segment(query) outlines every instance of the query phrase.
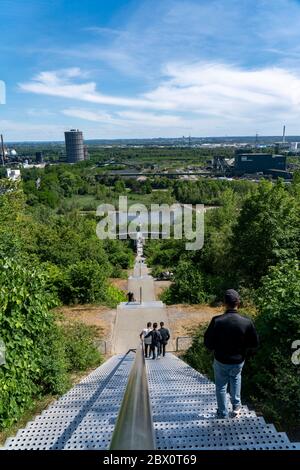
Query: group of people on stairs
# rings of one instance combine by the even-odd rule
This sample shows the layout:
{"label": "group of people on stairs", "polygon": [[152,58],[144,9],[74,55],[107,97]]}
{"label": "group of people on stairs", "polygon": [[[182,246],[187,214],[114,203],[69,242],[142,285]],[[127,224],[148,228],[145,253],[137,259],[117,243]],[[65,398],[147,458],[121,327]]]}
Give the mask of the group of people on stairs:
{"label": "group of people on stairs", "polygon": [[142,330],[140,337],[144,341],[145,358],[151,358],[151,354],[153,360],[157,358],[164,357],[166,353],[166,347],[168,342],[170,338],[170,334],[168,329],[164,327],[164,322],[160,322],[160,327],[158,330],[158,324],[154,323],[148,322],[147,327]]}

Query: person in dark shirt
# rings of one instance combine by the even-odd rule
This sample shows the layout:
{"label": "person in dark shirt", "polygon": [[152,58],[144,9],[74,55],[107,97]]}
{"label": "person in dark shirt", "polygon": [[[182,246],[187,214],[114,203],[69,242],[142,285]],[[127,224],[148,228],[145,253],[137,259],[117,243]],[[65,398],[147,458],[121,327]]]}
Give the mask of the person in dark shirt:
{"label": "person in dark shirt", "polygon": [[258,346],[258,336],[254,326],[251,320],[240,315],[237,310],[240,304],[240,298],[238,292],[232,289],[225,291],[225,302],[226,310],[224,314],[213,317],[204,336],[204,343],[206,347],[214,352],[214,361],[213,365],[215,378],[216,394],[218,407],[217,414],[217,418],[225,418],[229,416],[227,404],[227,390],[228,384],[230,389],[230,395],[232,406],[232,417],[238,416],[241,410],[241,375],[247,351],[254,352]]}
{"label": "person in dark shirt", "polygon": [[127,293],[128,303],[133,302],[135,302],[134,296],[133,292],[129,292]]}
{"label": "person in dark shirt", "polygon": [[165,358],[166,346],[170,338],[170,334],[168,329],[164,327],[164,322],[160,322],[160,329],[158,330],[162,338],[160,342],[158,354],[161,356],[161,353]]}
{"label": "person in dark shirt", "polygon": [[[161,338],[161,336],[158,330],[157,329],[157,323],[153,323],[153,328],[145,337],[145,339],[151,337],[150,356],[152,351],[152,359],[156,359],[156,351],[158,352],[160,344]],[[159,359],[159,354],[157,354],[157,359]]]}

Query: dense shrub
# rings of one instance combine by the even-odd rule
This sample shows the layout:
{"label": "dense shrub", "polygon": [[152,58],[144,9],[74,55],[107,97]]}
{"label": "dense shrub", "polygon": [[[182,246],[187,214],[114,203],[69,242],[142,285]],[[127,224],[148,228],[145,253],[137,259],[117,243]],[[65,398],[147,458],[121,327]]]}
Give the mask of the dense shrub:
{"label": "dense shrub", "polygon": [[57,392],[57,382],[52,376],[50,381],[43,369],[43,365],[46,359],[50,360],[56,353],[57,349],[53,341],[54,317],[48,310],[55,305],[56,300],[53,295],[49,294],[46,289],[46,277],[36,268],[27,268],[15,260],[0,260],[0,335],[6,346],[6,364],[0,367],[0,427],[5,427],[18,417],[31,402],[33,397],[40,393],[44,387],[54,392]]}
{"label": "dense shrub", "polygon": [[107,272],[97,262],[90,260],[85,261],[79,261],[71,265],[66,269],[60,291],[60,296],[65,304],[87,303],[104,302],[107,296]]}
{"label": "dense shrub", "polygon": [[97,334],[97,329],[80,322],[65,322],[60,326],[63,339],[63,344],[66,362],[68,371],[80,371],[98,365],[101,360],[101,356],[94,344],[94,339]]}
{"label": "dense shrub", "polygon": [[189,303],[193,304],[202,303],[207,300],[207,296],[204,290],[204,286],[203,277],[200,271],[196,269],[192,263],[188,261],[180,261],[175,270],[174,277],[174,283],[163,293],[161,297],[167,304],[176,303]]}
{"label": "dense shrub", "polygon": [[276,422],[286,423],[291,425],[300,424],[300,371],[299,366],[292,364],[292,341],[300,339],[300,270],[298,261],[290,261],[284,264],[271,268],[268,275],[263,278],[263,282],[257,294],[257,301],[259,312],[255,322],[260,338],[260,347],[254,358],[248,362],[245,372],[245,386],[248,396],[261,406],[266,415]]}
{"label": "dense shrub", "polygon": [[69,384],[68,371],[82,370],[100,363],[101,357],[93,344],[95,333],[90,327],[83,325],[56,325],[55,316],[50,310],[57,302],[56,296],[48,291],[49,281],[47,274],[34,266],[27,267],[18,260],[10,259],[2,259],[0,263],[0,336],[6,347],[6,363],[0,366],[0,429],[8,426],[19,418],[23,411],[32,405],[34,399],[45,394],[61,394],[66,390]]}
{"label": "dense shrub", "polygon": [[193,338],[191,347],[186,351],[183,358],[190,365],[197,370],[205,374],[213,380],[213,370],[212,368],[213,354],[207,350],[207,349],[204,345],[204,334],[209,324],[205,324],[200,326],[193,332]]}
{"label": "dense shrub", "polygon": [[119,303],[128,301],[125,292],[118,288],[112,285],[109,285],[107,289],[106,296],[106,304],[111,307],[116,307]]}

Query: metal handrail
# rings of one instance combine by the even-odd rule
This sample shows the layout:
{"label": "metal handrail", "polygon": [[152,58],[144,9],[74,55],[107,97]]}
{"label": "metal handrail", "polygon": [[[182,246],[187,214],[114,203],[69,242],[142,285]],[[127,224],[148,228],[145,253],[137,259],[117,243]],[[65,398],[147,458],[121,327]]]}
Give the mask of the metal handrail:
{"label": "metal handrail", "polygon": [[110,450],[155,450],[155,440],[151,406],[149,394],[143,345],[142,341],[137,348],[135,360],[130,373],[126,389],[114,430],[110,446]]}

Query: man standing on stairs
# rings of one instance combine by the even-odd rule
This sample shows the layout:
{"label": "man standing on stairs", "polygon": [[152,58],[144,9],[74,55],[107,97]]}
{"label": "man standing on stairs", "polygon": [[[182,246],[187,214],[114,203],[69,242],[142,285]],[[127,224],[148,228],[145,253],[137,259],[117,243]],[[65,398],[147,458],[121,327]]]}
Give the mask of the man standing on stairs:
{"label": "man standing on stairs", "polygon": [[160,322],[160,329],[158,330],[162,338],[160,342],[158,354],[161,356],[161,355],[165,356],[166,344],[167,346],[168,341],[170,338],[170,334],[168,329],[164,327],[164,322]]}
{"label": "man standing on stairs", "polygon": [[230,386],[230,394],[232,406],[232,417],[237,417],[241,410],[241,375],[247,350],[254,351],[258,346],[258,337],[254,326],[251,320],[240,315],[237,310],[240,304],[240,298],[238,293],[234,289],[230,289],[225,292],[225,302],[226,310],[224,314],[213,317],[207,330],[204,336],[204,344],[210,350],[214,351],[214,361],[213,365],[215,378],[216,394],[218,407],[217,414],[217,418],[225,418],[229,416],[227,404],[227,387]]}
{"label": "man standing on stairs", "polygon": [[152,359],[156,359],[156,352],[157,354],[157,358],[159,358],[159,353],[158,355],[159,350],[160,342],[162,338],[161,337],[160,333],[157,329],[157,323],[153,323],[153,330],[148,333],[145,337],[145,339],[150,338],[151,338],[151,343],[150,350],[152,353]]}
{"label": "man standing on stairs", "polygon": [[151,327],[152,323],[151,322],[147,322],[147,327],[143,329],[140,335],[140,339],[144,341],[144,346],[145,358],[149,357],[148,356],[148,349],[149,351],[149,355],[150,357],[150,352],[152,340],[151,336],[146,338],[146,336],[152,331]]}

